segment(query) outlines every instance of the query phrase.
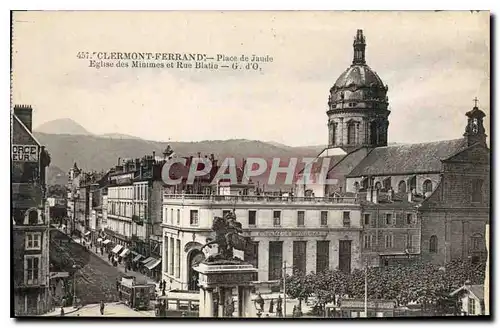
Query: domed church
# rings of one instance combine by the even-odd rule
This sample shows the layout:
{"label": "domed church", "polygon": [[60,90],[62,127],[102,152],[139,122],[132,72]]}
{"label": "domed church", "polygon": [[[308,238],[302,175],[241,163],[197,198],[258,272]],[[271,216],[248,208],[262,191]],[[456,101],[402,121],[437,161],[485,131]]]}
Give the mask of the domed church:
{"label": "domed church", "polygon": [[[412,255],[437,263],[444,263],[457,258],[472,258],[479,261],[485,257],[485,224],[489,221],[490,203],[490,152],[487,146],[483,120],[486,115],[478,106],[476,98],[473,109],[465,113],[465,133],[456,139],[414,144],[388,145],[389,109],[388,87],[374,70],[366,64],[366,40],[362,30],[357,30],[353,44],[353,57],[351,65],[340,75],[329,91],[326,114],[328,118],[328,146],[318,155],[316,164],[306,167],[299,175],[296,186],[296,196],[330,197],[355,196],[362,209],[363,230],[361,243],[364,260],[371,261],[376,265],[388,264],[388,258],[402,257],[406,260]],[[324,159],[329,160],[329,165],[325,167]],[[313,180],[304,180],[307,175]],[[324,183],[325,176],[330,182]],[[442,125],[446,130],[446,120]]]}
{"label": "domed church", "polygon": [[387,132],[389,123],[388,119],[390,112],[388,108],[387,87],[377,73],[366,64],[365,53],[366,45],[362,30],[358,30],[353,45],[354,50],[352,65],[341,74],[331,89],[328,101],[328,127],[329,135],[328,146],[333,147],[339,147],[348,150],[361,146],[372,147],[387,145]]}

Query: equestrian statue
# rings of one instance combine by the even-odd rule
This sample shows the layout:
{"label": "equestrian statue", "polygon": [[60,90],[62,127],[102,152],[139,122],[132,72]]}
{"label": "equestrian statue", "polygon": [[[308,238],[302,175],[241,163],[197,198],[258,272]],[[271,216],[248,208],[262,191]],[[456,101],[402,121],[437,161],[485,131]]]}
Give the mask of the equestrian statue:
{"label": "equestrian statue", "polygon": [[202,246],[201,250],[208,246],[214,245],[218,245],[218,252],[216,255],[208,257],[207,262],[212,262],[220,260],[232,261],[235,260],[233,253],[234,249],[243,251],[245,255],[254,256],[254,248],[256,244],[252,242],[251,238],[239,235],[243,233],[241,223],[236,220],[235,211],[227,213],[224,217],[214,217],[212,229],[215,233],[215,239],[211,240],[207,238],[207,243]]}

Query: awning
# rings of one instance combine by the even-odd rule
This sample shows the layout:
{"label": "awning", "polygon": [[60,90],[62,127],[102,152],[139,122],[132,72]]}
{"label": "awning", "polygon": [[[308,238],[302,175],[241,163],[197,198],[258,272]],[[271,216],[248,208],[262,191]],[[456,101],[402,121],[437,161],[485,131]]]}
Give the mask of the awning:
{"label": "awning", "polygon": [[138,254],[133,258],[132,262],[136,262],[142,257],[144,257],[140,254]]}
{"label": "awning", "polygon": [[154,269],[161,261],[160,259],[154,259],[154,260],[149,262],[145,267],[150,270]]}
{"label": "awning", "polygon": [[103,241],[103,244],[106,245],[110,243],[111,241],[108,239],[107,239]]}
{"label": "awning", "polygon": [[120,257],[124,257],[128,255],[130,252],[131,251],[127,248],[124,248],[120,255]]}
{"label": "awning", "polygon": [[124,247],[121,245],[117,245],[112,249],[112,253],[117,254],[118,254],[118,252]]}
{"label": "awning", "polygon": [[69,273],[67,272],[50,272],[50,279],[59,278],[65,278],[69,277]]}
{"label": "awning", "polygon": [[147,258],[146,259],[141,261],[141,263],[145,265],[149,262],[155,259],[153,257],[149,257]]}
{"label": "awning", "polygon": [[97,242],[101,242],[102,240],[102,238],[98,238],[97,241]]}

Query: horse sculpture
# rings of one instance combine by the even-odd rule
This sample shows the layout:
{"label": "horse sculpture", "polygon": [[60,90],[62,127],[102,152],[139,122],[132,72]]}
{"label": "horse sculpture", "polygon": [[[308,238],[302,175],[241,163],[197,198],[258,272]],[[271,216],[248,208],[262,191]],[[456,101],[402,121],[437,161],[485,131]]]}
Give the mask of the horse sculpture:
{"label": "horse sculpture", "polygon": [[212,257],[212,260],[233,260],[234,257],[233,252],[234,249],[244,251],[245,254],[252,254],[254,245],[251,239],[252,238],[241,236],[242,231],[242,227],[241,223],[236,221],[236,217],[233,211],[222,217],[214,217],[212,229],[215,233],[215,239],[208,242],[202,246],[201,250],[208,246],[214,245],[218,245],[218,254]]}

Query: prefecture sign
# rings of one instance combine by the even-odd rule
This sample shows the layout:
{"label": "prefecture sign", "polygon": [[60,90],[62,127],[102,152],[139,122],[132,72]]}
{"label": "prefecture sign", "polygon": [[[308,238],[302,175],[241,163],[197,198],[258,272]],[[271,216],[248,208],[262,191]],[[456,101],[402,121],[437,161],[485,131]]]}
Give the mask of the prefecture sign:
{"label": "prefecture sign", "polygon": [[261,231],[257,232],[256,236],[267,237],[323,237],[328,235],[328,231],[301,230],[269,230],[267,231]]}
{"label": "prefecture sign", "polygon": [[39,160],[39,146],[35,145],[12,145],[12,160],[14,161],[27,162],[38,162]]}

